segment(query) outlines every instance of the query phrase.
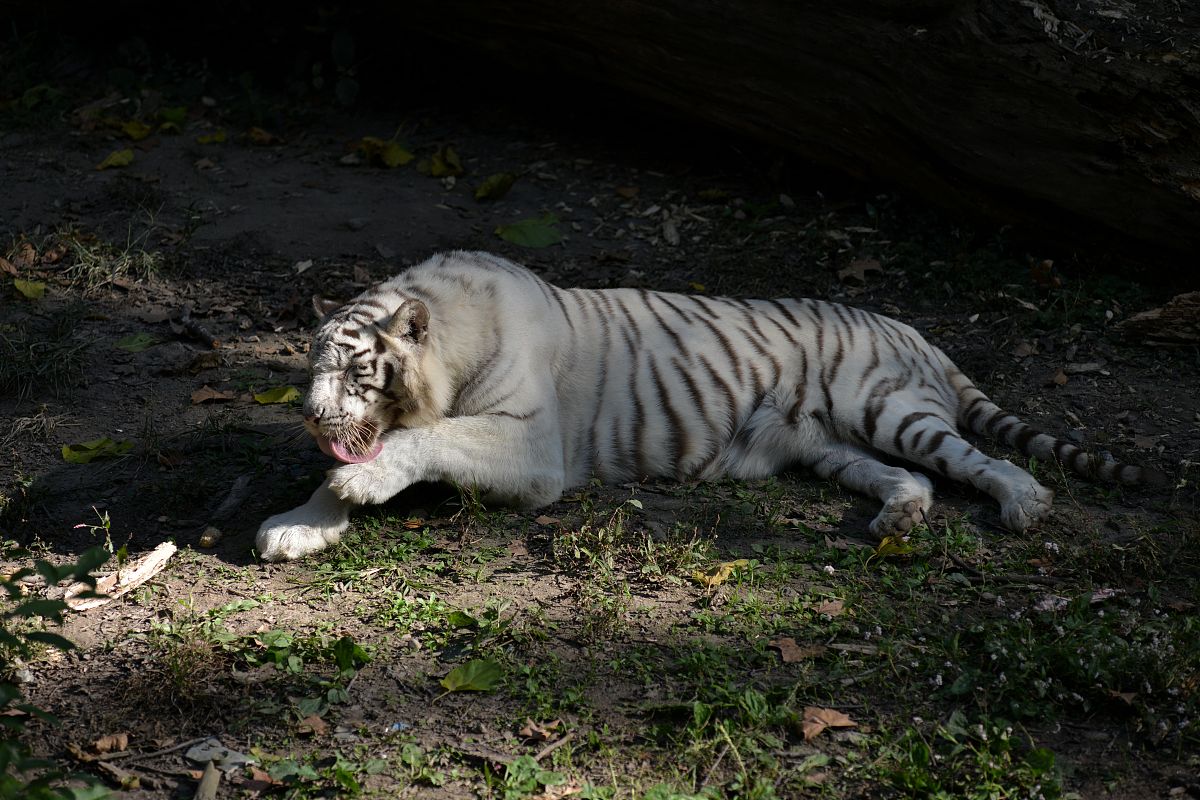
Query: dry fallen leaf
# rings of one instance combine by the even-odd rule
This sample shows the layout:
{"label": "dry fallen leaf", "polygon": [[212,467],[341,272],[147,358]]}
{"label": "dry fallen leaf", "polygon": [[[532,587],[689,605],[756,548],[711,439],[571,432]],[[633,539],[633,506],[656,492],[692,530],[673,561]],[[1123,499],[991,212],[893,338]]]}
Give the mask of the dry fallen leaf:
{"label": "dry fallen leaf", "polygon": [[227,390],[224,391],[215,389],[205,384],[203,387],[191,393],[191,398],[192,404],[201,404],[211,402],[217,402],[234,400],[237,396],[236,392]]}
{"label": "dry fallen leaf", "polygon": [[125,751],[128,747],[128,734],[124,732],[103,736],[92,743],[93,749],[98,753],[120,752]]}
{"label": "dry fallen leaf", "polygon": [[793,637],[783,637],[769,642],[769,646],[779,650],[783,663],[794,663],[807,659],[821,657],[828,649],[823,645],[811,645],[799,646]]}
{"label": "dry fallen leaf", "polygon": [[624,186],[615,188],[615,193],[621,197],[627,199],[633,199],[639,194],[639,188],[634,186]]}
{"label": "dry fallen leaf", "polygon": [[882,273],[883,269],[879,260],[872,258],[857,259],[838,271],[838,276],[841,281],[851,283],[866,283],[868,273]]}
{"label": "dry fallen leaf", "polygon": [[527,718],[524,724],[518,732],[518,735],[525,739],[534,739],[542,741],[548,741],[555,735],[555,731],[561,726],[561,720],[557,719],[546,723],[540,723],[536,722],[531,718]]}
{"label": "dry fallen leaf", "polygon": [[247,131],[246,136],[251,143],[258,145],[269,145],[281,143],[282,141],[279,137],[259,127],[252,127]]}
{"label": "dry fallen leaf", "polygon": [[1038,263],[1031,265],[1031,279],[1034,284],[1043,288],[1058,288],[1062,286],[1062,279],[1055,273],[1053,260],[1046,259]]}
{"label": "dry fallen leaf", "polygon": [[32,266],[38,261],[38,257],[36,249],[28,242],[22,242],[18,248],[17,252],[12,256],[12,263],[19,268],[26,268]]}
{"label": "dry fallen leaf", "polygon": [[1137,436],[1133,437],[1134,446],[1140,449],[1152,449],[1158,443],[1158,436]]}
{"label": "dry fallen leaf", "polygon": [[572,783],[549,786],[544,786],[544,790],[541,794],[529,796],[527,800],[559,800],[583,793],[583,788],[577,784]]}
{"label": "dry fallen leaf", "polygon": [[554,525],[561,521],[557,518],[543,515],[536,517],[535,522],[540,525]]}
{"label": "dry fallen leaf", "polygon": [[18,275],[18,271],[15,265],[0,255],[0,272],[7,274],[14,277]]}
{"label": "dry fallen leaf", "polygon": [[833,709],[814,707],[806,707],[803,713],[801,728],[805,741],[810,741],[827,728],[857,727],[857,723],[852,720],[844,713]]}
{"label": "dry fallen leaf", "polygon": [[1069,378],[1061,367],[1056,372],[1052,379],[1053,383],[1059,386],[1063,386],[1067,384]]}
{"label": "dry fallen leaf", "polygon": [[833,599],[831,600],[825,600],[811,606],[816,613],[832,617],[839,616],[844,613],[844,602],[840,599]]}
{"label": "dry fallen leaf", "polygon": [[1108,693],[1111,698],[1122,701],[1128,706],[1132,706],[1137,694],[1136,692],[1122,692],[1114,690],[1109,690]]}
{"label": "dry fallen leaf", "polygon": [[54,245],[43,254],[41,258],[41,263],[45,265],[52,265],[58,262],[67,254],[68,250],[67,246],[63,243],[59,243]]}
{"label": "dry fallen leaf", "polygon": [[1013,356],[1017,358],[1024,358],[1030,355],[1037,353],[1036,347],[1028,341],[1021,341],[1010,351]]}
{"label": "dry fallen leaf", "polygon": [[298,723],[297,732],[302,735],[309,734],[319,736],[325,734],[328,729],[328,724],[315,713],[304,718]]}

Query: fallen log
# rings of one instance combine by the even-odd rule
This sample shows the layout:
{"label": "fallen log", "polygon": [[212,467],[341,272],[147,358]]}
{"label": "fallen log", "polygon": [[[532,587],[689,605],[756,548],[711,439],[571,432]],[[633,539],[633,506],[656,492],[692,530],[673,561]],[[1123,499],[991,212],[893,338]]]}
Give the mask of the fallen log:
{"label": "fallen log", "polygon": [[930,200],[1094,251],[1115,245],[1142,256],[1195,254],[1200,243],[1200,4],[1153,0],[1137,4],[1120,0],[842,0],[838,2],[646,0],[595,3],[582,0],[419,0],[405,6],[405,21],[417,30],[474,53],[485,52],[518,67],[551,75],[567,74],[617,87],[771,143],[858,177],[889,180]]}

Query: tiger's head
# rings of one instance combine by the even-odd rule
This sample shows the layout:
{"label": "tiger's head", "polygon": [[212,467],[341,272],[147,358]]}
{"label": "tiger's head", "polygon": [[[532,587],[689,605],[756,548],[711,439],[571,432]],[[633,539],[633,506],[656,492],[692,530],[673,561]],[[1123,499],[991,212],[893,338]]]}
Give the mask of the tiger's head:
{"label": "tiger's head", "polygon": [[314,296],[314,308],[322,321],[310,350],[311,385],[303,406],[304,424],[323,452],[345,463],[362,463],[374,459],[383,448],[379,436],[391,429],[407,427],[406,420],[420,414],[429,401],[429,387],[423,376],[422,362],[426,349],[430,311],[419,299],[406,299],[389,315],[384,304],[367,296],[344,306]]}

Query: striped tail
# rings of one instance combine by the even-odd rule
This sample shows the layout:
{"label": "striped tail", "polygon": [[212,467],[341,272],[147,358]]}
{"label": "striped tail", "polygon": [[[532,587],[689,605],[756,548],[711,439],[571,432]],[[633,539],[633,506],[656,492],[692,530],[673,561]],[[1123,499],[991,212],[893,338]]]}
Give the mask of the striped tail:
{"label": "striped tail", "polygon": [[959,397],[958,419],[960,426],[977,434],[995,438],[1024,454],[1046,461],[1054,461],[1082,476],[1127,485],[1163,486],[1168,482],[1166,475],[1155,469],[1104,459],[1089,453],[1074,443],[1057,438],[1037,430],[1014,415],[999,408],[963,374],[951,365],[947,370],[947,376]]}

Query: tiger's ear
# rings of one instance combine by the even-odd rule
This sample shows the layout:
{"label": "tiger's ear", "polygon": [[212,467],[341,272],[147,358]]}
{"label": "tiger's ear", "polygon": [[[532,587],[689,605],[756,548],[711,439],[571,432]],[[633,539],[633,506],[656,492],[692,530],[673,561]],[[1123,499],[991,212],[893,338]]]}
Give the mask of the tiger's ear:
{"label": "tiger's ear", "polygon": [[388,322],[385,329],[390,336],[398,338],[407,338],[418,344],[422,343],[427,336],[429,321],[429,311],[422,301],[414,299],[407,299],[401,303]]}
{"label": "tiger's ear", "polygon": [[312,300],[313,308],[319,320],[322,320],[342,305],[342,304],[336,301],[327,299],[317,295],[313,295]]}

